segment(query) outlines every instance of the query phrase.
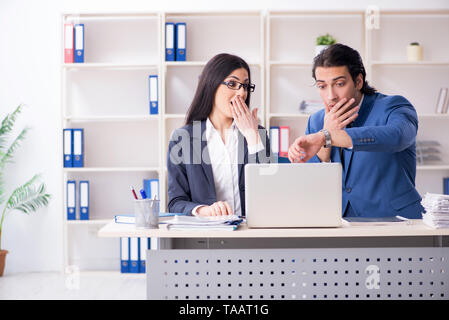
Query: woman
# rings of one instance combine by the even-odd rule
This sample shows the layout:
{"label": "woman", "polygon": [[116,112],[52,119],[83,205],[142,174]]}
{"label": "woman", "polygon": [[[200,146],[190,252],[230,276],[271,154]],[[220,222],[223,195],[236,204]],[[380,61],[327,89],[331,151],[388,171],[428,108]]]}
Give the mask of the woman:
{"label": "woman", "polygon": [[269,162],[270,146],[265,128],[258,126],[257,107],[250,113],[249,108],[251,92],[256,88],[251,82],[250,68],[242,58],[228,54],[219,54],[212,58],[206,65],[200,77],[194,98],[187,113],[185,126],[174,131],[170,140],[167,159],[168,181],[168,211],[202,216],[245,215],[244,174],[244,164],[249,163]]}

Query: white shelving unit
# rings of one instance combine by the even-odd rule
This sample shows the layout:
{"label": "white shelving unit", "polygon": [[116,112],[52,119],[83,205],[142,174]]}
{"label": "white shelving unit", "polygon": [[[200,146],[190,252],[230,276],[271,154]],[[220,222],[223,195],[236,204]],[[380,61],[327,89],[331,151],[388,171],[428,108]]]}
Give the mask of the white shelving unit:
{"label": "white shelving unit", "polygon": [[[186,113],[194,94],[200,73],[208,60],[218,53],[224,52],[236,54],[244,58],[250,66],[256,90],[252,97],[252,106],[258,106],[260,118],[264,121],[265,62],[264,53],[265,44],[264,17],[263,12],[217,12],[189,13],[166,12],[141,14],[129,13],[90,13],[76,14],[66,13],[62,15],[62,24],[69,22],[85,24],[85,62],[81,64],[61,64],[62,112],[63,128],[77,127],[84,128],[85,150],[85,166],[81,168],[63,168],[63,189],[69,179],[90,180],[90,221],[67,220],[64,199],[63,216],[64,267],[75,264],[82,270],[119,270],[119,241],[96,238],[96,231],[119,213],[132,213],[132,199],[130,185],[140,188],[143,178],[158,178],[160,183],[161,210],[165,210],[167,203],[167,187],[166,154],[171,131],[183,125]],[[165,22],[187,22],[187,62],[165,62]],[[159,115],[149,115],[148,78],[149,74],[159,74]],[[243,32],[248,33],[248,37],[235,37]]]}
{"label": "white shelving unit", "polygon": [[[84,168],[63,168],[63,187],[65,191],[66,180],[90,180],[90,220],[67,220],[64,198],[63,220],[64,266],[78,265],[81,270],[119,270],[119,242],[114,240],[105,241],[96,237],[97,230],[112,219],[115,214],[132,213],[130,186],[141,188],[143,178],[161,178],[162,115],[149,115],[148,75],[157,74],[161,85],[162,38],[161,17],[159,13],[134,14],[98,13],[74,14],[62,14],[62,23],[85,23],[85,63],[62,63],[62,120],[64,128],[84,128]],[[163,89],[159,84],[159,97]]]}
{"label": "white shelving unit", "polygon": [[267,86],[266,95],[266,121],[267,127],[285,125],[290,126],[290,135],[289,139],[291,142],[297,137],[304,134],[306,128],[309,115],[298,113],[301,100],[320,100],[312,76],[312,65],[315,52],[316,37],[328,33],[332,34],[337,40],[357,49],[364,58],[365,50],[364,12],[358,11],[347,11],[331,12],[311,11],[307,12],[301,11],[275,11],[267,13],[266,78]]}
{"label": "white shelving unit", "polygon": [[[442,161],[417,166],[416,187],[422,196],[427,192],[443,193],[443,177],[449,177],[449,114],[436,114],[435,110],[439,91],[441,87],[449,87],[449,43],[439,40],[439,33],[435,30],[449,30],[449,11],[431,11],[413,12],[385,11],[380,13],[380,29],[367,31],[367,39],[369,43],[371,60],[369,67],[370,82],[381,92],[388,94],[397,94],[405,96],[414,106],[418,114],[419,126],[417,140],[437,140],[440,144],[440,157]],[[423,61],[415,62],[408,62],[406,56],[406,46],[412,42],[418,42],[422,45],[424,50]]]}
{"label": "white shelving unit", "polygon": [[[69,22],[85,24],[85,64],[61,64],[62,118],[63,128],[84,128],[85,140],[85,168],[62,168],[63,178],[61,187],[65,190],[66,180],[90,180],[90,221],[67,221],[64,198],[63,217],[64,267],[76,264],[83,270],[119,270],[119,241],[97,238],[96,231],[117,214],[132,213],[132,199],[129,188],[131,184],[139,189],[144,178],[158,178],[160,183],[161,210],[165,210],[167,203],[167,183],[166,154],[171,132],[184,124],[185,116],[194,94],[200,73],[208,60],[218,53],[226,52],[240,56],[248,62],[256,89],[251,100],[251,108],[258,107],[260,121],[266,128],[277,125],[290,125],[290,141],[304,133],[309,115],[299,113],[300,100],[320,100],[312,79],[311,70],[316,37],[329,32],[339,41],[357,49],[362,55],[370,83],[381,92],[389,94],[401,94],[410,100],[418,111],[420,126],[418,137],[422,139],[437,139],[441,144],[443,163],[417,166],[417,187],[420,192],[442,192],[442,178],[449,175],[449,115],[439,115],[434,112],[439,87],[449,86],[449,43],[439,41],[434,30],[449,30],[449,12],[380,12],[380,30],[366,30],[365,25],[365,12],[361,11],[284,11],[247,11],[243,12],[170,12],[148,13],[102,13],[62,14],[62,24]],[[187,22],[187,62],[165,62],[165,22]],[[159,75],[159,115],[149,115],[148,75]],[[406,62],[405,45],[418,40],[424,47],[424,62]]]}

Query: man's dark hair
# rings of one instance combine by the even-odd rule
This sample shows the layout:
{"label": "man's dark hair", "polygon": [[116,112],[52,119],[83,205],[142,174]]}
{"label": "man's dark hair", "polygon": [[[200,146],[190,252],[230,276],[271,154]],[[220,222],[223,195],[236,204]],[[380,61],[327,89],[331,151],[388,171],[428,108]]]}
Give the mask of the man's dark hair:
{"label": "man's dark hair", "polygon": [[[251,83],[251,75],[249,66],[241,57],[229,54],[223,53],[215,56],[206,64],[200,76],[198,85],[192,102],[187,113],[186,120],[186,124],[191,124],[195,121],[201,121],[207,119],[212,110],[216,90],[229,75],[236,69],[244,68],[248,73],[249,83]],[[249,108],[250,102],[250,91],[248,91],[245,103]]]}
{"label": "man's dark hair", "polygon": [[315,71],[317,67],[333,67],[346,66],[355,84],[358,74],[362,74],[363,85],[360,91],[364,94],[371,95],[375,93],[376,89],[368,85],[366,78],[366,72],[360,54],[355,50],[343,44],[339,43],[332,45],[322,51],[314,59],[312,71],[312,77],[316,80]]}

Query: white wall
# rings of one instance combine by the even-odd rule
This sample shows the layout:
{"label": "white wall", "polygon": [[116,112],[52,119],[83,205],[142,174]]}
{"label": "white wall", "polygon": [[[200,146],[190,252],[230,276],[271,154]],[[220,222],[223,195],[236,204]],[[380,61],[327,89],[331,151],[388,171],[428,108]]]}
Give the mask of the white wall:
{"label": "white wall", "polygon": [[345,0],[337,2],[330,0],[317,1],[267,0],[228,1],[194,0],[190,1],[180,0],[151,1],[137,0],[116,1],[106,0],[39,0],[0,0],[0,120],[20,103],[28,104],[17,124],[17,130],[27,125],[33,128],[28,137],[16,154],[15,163],[8,165],[5,177],[7,190],[11,191],[36,173],[41,172],[53,198],[49,207],[29,216],[15,212],[6,217],[2,238],[2,247],[10,252],[7,257],[6,274],[29,271],[62,270],[62,205],[61,146],[60,75],[61,51],[60,12],[105,11],[109,12],[122,11],[132,12],[147,11],[180,11],[253,10],[363,10],[367,5],[374,4],[383,9],[449,9],[449,0],[399,0],[395,1],[381,0]]}

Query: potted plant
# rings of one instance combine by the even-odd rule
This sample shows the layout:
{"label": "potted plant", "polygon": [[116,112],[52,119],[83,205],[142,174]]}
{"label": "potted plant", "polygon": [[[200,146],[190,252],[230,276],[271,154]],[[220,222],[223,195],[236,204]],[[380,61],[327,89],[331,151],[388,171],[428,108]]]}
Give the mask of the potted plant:
{"label": "potted plant", "polygon": [[6,255],[8,251],[2,249],[1,240],[1,236],[3,228],[4,219],[9,212],[16,211],[20,211],[26,214],[34,212],[39,208],[47,205],[50,199],[50,195],[45,192],[45,183],[39,183],[40,175],[34,175],[29,181],[13,190],[9,197],[6,196],[5,183],[3,179],[3,175],[5,171],[5,166],[12,161],[13,154],[17,149],[26,136],[29,128],[24,128],[13,140],[8,146],[7,136],[12,130],[15,122],[22,109],[22,105],[19,105],[12,114],[8,114],[1,123],[0,130],[0,211],[0,276],[2,276],[4,270]]}
{"label": "potted plant", "polygon": [[329,46],[336,43],[336,39],[332,37],[328,32],[326,35],[322,35],[317,37],[316,42],[315,52],[315,56],[319,54],[321,51],[325,49]]}

